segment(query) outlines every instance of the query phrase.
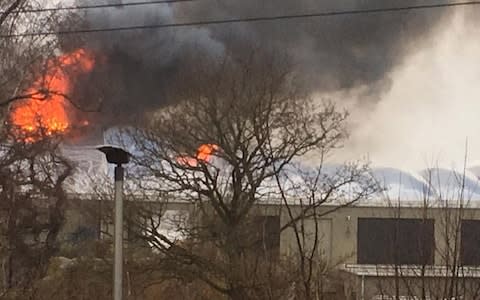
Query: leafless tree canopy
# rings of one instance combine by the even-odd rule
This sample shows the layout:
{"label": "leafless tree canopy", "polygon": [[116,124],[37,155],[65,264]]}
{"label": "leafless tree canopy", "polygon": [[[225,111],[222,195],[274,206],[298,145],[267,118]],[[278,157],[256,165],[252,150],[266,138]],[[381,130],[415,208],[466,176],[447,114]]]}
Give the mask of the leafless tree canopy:
{"label": "leafless tree canopy", "polygon": [[[267,60],[259,53],[253,53],[249,59],[242,60],[227,56],[220,60],[200,63],[177,81],[181,83],[174,88],[176,105],[151,114],[150,122],[134,129],[126,129],[120,134],[123,141],[134,144],[134,163],[129,175],[143,192],[150,190],[150,194],[179,199],[196,205],[194,220],[184,230],[184,242],[176,242],[157,230],[158,220],[139,218],[137,232],[165,256],[161,269],[169,271],[171,277],[202,281],[213,289],[234,299],[274,298],[289,294],[283,288],[272,289],[272,284],[282,278],[279,265],[274,266],[277,259],[265,260],[252,250],[255,219],[251,210],[258,204],[267,201],[281,202],[296,187],[288,184],[286,170],[308,153],[316,153],[323,157],[341,144],[346,135],[344,128],[346,113],[338,112],[333,104],[312,99],[303,94],[292,69],[281,60]],[[316,184],[307,194],[297,191],[296,196],[310,197],[300,217],[293,216],[283,230],[298,222],[304,217],[316,215],[316,208],[335,196],[342,186],[358,181],[365,170],[352,165],[336,173],[336,178],[327,182],[322,176],[316,176]],[[369,195],[375,188],[366,181],[360,184],[362,190],[353,201]],[[206,159],[197,153],[203,144],[212,149],[212,155]],[[311,193],[318,193],[318,198],[311,197]]]}
{"label": "leafless tree canopy", "polygon": [[71,175],[73,167],[58,151],[58,139],[52,137],[35,142],[20,140],[4,127],[1,132],[0,159],[0,253],[2,268],[2,294],[14,288],[30,289],[33,281],[44,276],[50,257],[57,254],[59,247],[57,237],[64,223],[64,209],[67,199],[63,184],[67,177]]}
{"label": "leafless tree canopy", "polygon": [[[54,134],[48,136],[41,130],[33,136],[25,136],[10,126],[5,120],[9,105],[15,101],[37,96],[25,92],[35,80],[45,74],[48,58],[53,56],[58,41],[51,37],[29,37],[0,38],[0,100],[2,125],[0,127],[0,226],[1,296],[15,289],[31,289],[33,282],[44,275],[51,257],[58,254],[58,235],[64,223],[64,211],[67,198],[64,185],[65,180],[71,175],[74,166],[62,156],[58,148],[61,137]],[[19,33],[25,30],[41,27],[46,28],[56,26],[60,17],[52,13],[26,13],[25,10],[41,7],[41,2],[25,0],[7,0],[0,2],[0,34],[5,35]]]}
{"label": "leafless tree canopy", "polygon": [[[47,58],[53,56],[54,52],[57,47],[58,39],[54,37],[36,36],[30,36],[28,37],[12,37],[0,39],[0,106],[5,107],[13,101],[21,99],[29,98],[33,95],[24,92],[34,80],[46,72],[46,67]],[[37,28],[54,28],[61,22],[62,16],[54,12],[36,13],[24,12],[30,9],[42,8],[42,4],[34,0],[5,0],[0,3],[0,33],[3,35],[8,35],[31,31]]]}
{"label": "leafless tree canopy", "polygon": [[[480,299],[480,281],[477,274],[478,240],[476,231],[478,224],[475,209],[471,209],[474,201],[466,183],[468,180],[465,169],[460,173],[452,171],[451,183],[440,175],[441,170],[437,167],[426,169],[424,176],[426,183],[426,187],[422,195],[420,206],[413,209],[401,204],[402,199],[395,200],[387,199],[391,206],[392,218],[377,219],[371,218],[362,221],[368,221],[372,224],[380,220],[383,224],[376,224],[377,229],[359,234],[359,248],[374,249],[371,256],[375,261],[362,261],[361,256],[358,263],[368,263],[377,265],[379,276],[369,292],[387,298],[399,298],[403,297],[419,299]],[[377,234],[383,234],[388,233],[388,237],[379,242]],[[413,234],[412,225],[416,223],[417,228]],[[382,249],[381,255],[377,249]],[[390,228],[385,228],[390,223]],[[369,230],[366,228],[358,230]],[[390,272],[389,276],[384,275]]]}

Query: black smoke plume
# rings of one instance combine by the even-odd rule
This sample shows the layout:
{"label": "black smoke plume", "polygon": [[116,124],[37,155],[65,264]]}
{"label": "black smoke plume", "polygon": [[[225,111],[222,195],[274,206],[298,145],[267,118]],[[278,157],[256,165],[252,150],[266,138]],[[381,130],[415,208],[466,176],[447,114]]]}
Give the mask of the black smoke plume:
{"label": "black smoke plume", "polygon": [[[188,70],[195,62],[211,57],[220,57],[225,53],[237,55],[250,54],[252,48],[273,50],[286,53],[303,77],[306,87],[311,93],[349,90],[359,86],[368,87],[362,101],[371,103],[376,101],[389,86],[391,72],[422,42],[432,37],[432,33],[449,13],[448,9],[427,9],[423,10],[335,16],[275,21],[214,25],[198,27],[154,29],[88,34],[74,40],[65,37],[65,48],[79,45],[94,50],[98,55],[97,67],[88,79],[77,85],[78,95],[93,105],[102,102],[102,111],[110,122],[128,122],[131,118],[169,103],[168,91],[176,74],[182,70]],[[192,2],[98,9],[87,10],[79,15],[85,28],[100,28],[196,21],[203,21],[247,17],[284,15],[319,12],[403,6],[424,4],[424,1],[349,0],[342,1],[332,0],[240,0],[198,0]],[[85,0],[76,4],[88,4]]]}

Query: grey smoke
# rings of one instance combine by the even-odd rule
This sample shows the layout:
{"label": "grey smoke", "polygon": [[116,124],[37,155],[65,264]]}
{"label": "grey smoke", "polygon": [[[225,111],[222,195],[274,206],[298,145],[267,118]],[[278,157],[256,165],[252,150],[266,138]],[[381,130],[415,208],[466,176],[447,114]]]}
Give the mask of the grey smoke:
{"label": "grey smoke", "polygon": [[[245,50],[255,47],[285,51],[304,76],[304,81],[312,93],[349,90],[359,86],[368,87],[359,98],[365,103],[374,103],[391,84],[390,73],[410,54],[415,51],[418,44],[432,37],[432,33],[449,13],[447,9],[431,9],[404,12],[352,15],[264,22],[216,25],[201,27],[104,33],[85,35],[82,40],[83,45],[102,54],[103,59],[91,76],[79,90],[85,98],[101,89],[105,110],[109,110],[110,115],[122,120],[138,113],[168,104],[166,93],[176,73],[208,55],[217,56],[227,52],[242,55]],[[96,10],[88,10],[82,17],[86,27],[97,28],[247,17],[305,13],[414,5],[425,1],[347,0],[294,0],[199,0],[191,2],[166,5],[154,5]],[[83,5],[87,1],[78,1]]]}

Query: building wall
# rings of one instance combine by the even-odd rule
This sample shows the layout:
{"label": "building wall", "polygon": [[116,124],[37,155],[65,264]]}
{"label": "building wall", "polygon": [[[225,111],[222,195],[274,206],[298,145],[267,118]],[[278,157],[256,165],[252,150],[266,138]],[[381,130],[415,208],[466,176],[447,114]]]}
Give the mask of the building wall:
{"label": "building wall", "polygon": [[[436,248],[434,261],[436,265],[441,265],[445,264],[443,254],[446,250],[448,242],[446,236],[453,234],[454,234],[452,224],[447,233],[446,223],[454,224],[458,213],[458,209],[435,208],[409,207],[398,208],[386,207],[351,206],[339,209],[324,216],[318,221],[320,244],[326,259],[330,261],[330,264],[342,264],[344,263],[353,264],[357,263],[357,226],[359,218],[425,218],[434,220],[435,240],[435,246]],[[294,232],[291,228],[283,232],[281,236],[281,252],[284,254],[292,254],[295,248],[296,241]],[[466,208],[461,211],[462,219],[471,219],[480,220],[480,209],[476,208]],[[305,222],[306,231],[312,233],[314,229],[314,220],[310,219]],[[290,218],[285,210],[281,210],[281,225],[286,224]],[[321,214],[334,207],[323,207],[320,211]],[[449,236],[451,244],[453,237]],[[299,208],[294,211],[298,214]],[[459,233],[455,235],[459,238]]]}
{"label": "building wall", "polygon": [[[446,244],[445,236],[449,234],[446,229],[445,224],[450,220],[455,221],[461,213],[461,218],[480,220],[480,208],[457,209],[412,207],[395,208],[384,206],[351,206],[337,209],[333,206],[323,206],[318,212],[323,216],[317,220],[311,218],[304,220],[304,228],[306,239],[306,250],[312,249],[315,235],[315,223],[318,227],[318,242],[317,253],[328,266],[341,268],[347,264],[357,265],[357,250],[358,218],[420,218],[433,219],[436,251],[434,263],[439,266],[447,264],[441,254],[445,252]],[[373,274],[365,275],[351,270],[345,271],[344,290],[346,299],[379,299],[374,297],[382,293],[392,295],[397,283],[392,276],[375,273],[376,266],[372,266],[374,270]],[[92,200],[88,205],[81,200],[67,212],[67,223],[63,234],[70,240],[85,232],[77,230],[89,223],[90,228],[98,226],[98,218],[79,216],[84,212],[98,210],[98,203]],[[250,214],[264,216],[279,216],[280,229],[291,220],[288,210],[278,205],[256,205]],[[280,232],[280,239],[279,250],[282,255],[294,255],[298,248],[295,233],[290,227]],[[160,206],[158,210],[186,211],[190,215],[189,220],[198,221],[197,212],[193,204],[172,202],[166,206]],[[423,284],[434,288],[438,285],[443,285],[444,276],[437,278],[433,277]],[[480,289],[480,267],[479,269],[478,278],[466,279],[462,283]],[[299,207],[292,207],[291,213],[295,218],[301,211]],[[408,294],[400,284],[401,294]],[[111,205],[103,205],[104,209],[112,209]],[[422,281],[423,278],[415,278],[411,281]]]}
{"label": "building wall", "polygon": [[[407,207],[398,208],[382,206],[356,206],[344,207],[329,213],[335,206],[324,206],[319,210],[319,214],[326,214],[316,221],[312,218],[306,219],[304,223],[306,242],[305,249],[312,249],[315,235],[315,222],[318,227],[318,252],[330,265],[345,264],[357,264],[357,227],[359,218],[425,218],[434,220],[436,251],[434,260],[436,265],[446,264],[441,255],[445,251],[447,234],[445,225],[449,220],[455,220],[458,209]],[[80,227],[98,228],[98,217],[95,217],[95,212],[98,208],[98,201],[91,201],[87,204],[82,201],[73,201],[71,207],[68,211],[66,217],[67,221],[63,231],[64,236],[68,237]],[[290,219],[287,208],[276,205],[258,205],[252,210],[252,214],[270,216],[279,216],[281,229]],[[298,248],[294,230],[287,228],[280,233],[280,254],[285,255],[293,255]],[[191,220],[195,220],[196,213],[194,204],[184,203],[171,203],[166,207],[158,208],[160,209],[187,211]],[[480,208],[467,208],[462,210],[462,218],[480,220]],[[293,217],[298,216],[301,208],[292,206]],[[108,209],[109,205],[104,205],[104,209]]]}

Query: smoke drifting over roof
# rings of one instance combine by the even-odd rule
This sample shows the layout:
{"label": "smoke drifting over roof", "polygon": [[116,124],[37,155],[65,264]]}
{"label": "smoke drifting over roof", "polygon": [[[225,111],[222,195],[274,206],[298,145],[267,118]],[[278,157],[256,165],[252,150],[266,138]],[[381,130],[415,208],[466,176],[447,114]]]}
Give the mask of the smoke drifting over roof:
{"label": "smoke drifting over roof", "polygon": [[[175,74],[181,70],[188,70],[191,64],[206,58],[219,56],[223,53],[232,53],[236,55],[249,54],[253,46],[259,49],[274,49],[277,54],[285,52],[304,77],[303,80],[312,93],[347,90],[360,86],[366,86],[361,101],[375,102],[390,85],[390,72],[403,61],[404,57],[415,50],[417,43],[428,38],[449,11],[444,9],[428,9],[402,12],[363,14],[262,22],[226,24],[184,28],[166,28],[158,30],[141,30],[83,35],[82,45],[98,52],[102,57],[89,81],[79,88],[86,98],[101,89],[104,108],[119,119],[164,105],[169,101],[165,93],[171,84]],[[97,28],[206,20],[319,12],[414,5],[424,1],[383,1],[289,0],[253,0],[231,1],[198,0],[193,2],[86,10],[82,18],[86,27]],[[77,4],[87,4],[79,0]]]}

